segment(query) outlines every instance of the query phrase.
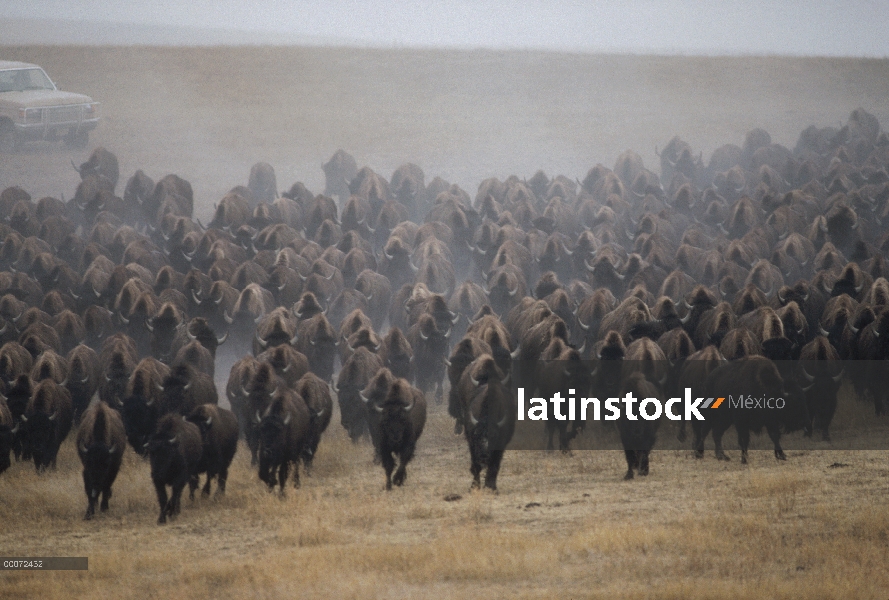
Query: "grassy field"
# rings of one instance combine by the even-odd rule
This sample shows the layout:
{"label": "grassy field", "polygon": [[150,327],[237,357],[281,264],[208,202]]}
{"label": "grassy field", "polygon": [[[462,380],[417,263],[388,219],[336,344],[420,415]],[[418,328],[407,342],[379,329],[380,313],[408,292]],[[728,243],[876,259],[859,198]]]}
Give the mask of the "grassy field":
{"label": "grassy field", "polygon": [[[147,463],[128,450],[107,514],[82,522],[86,501],[73,440],[64,443],[56,472],[38,476],[30,463],[15,464],[0,480],[0,556],[89,556],[89,572],[5,572],[0,575],[0,596],[10,598],[130,597],[135,598],[243,597],[430,598],[480,596],[531,598],[741,598],[884,598],[889,585],[889,507],[886,503],[889,472],[885,451],[789,450],[787,462],[777,462],[768,450],[753,450],[749,466],[740,465],[733,432],[726,436],[731,462],[694,459],[690,451],[655,451],[650,476],[625,483],[622,451],[575,451],[571,456],[529,450],[506,453],[498,494],[469,490],[468,453],[462,437],[455,437],[443,405],[435,405],[404,487],[386,494],[382,468],[372,464],[369,443],[352,445],[335,418],[320,445],[314,471],[284,497],[268,493],[249,463],[249,453],[242,444],[236,456],[225,497],[184,501],[181,515],[165,527],[155,525],[158,510]],[[844,397],[838,421],[851,422],[873,409]],[[753,439],[760,448],[769,447],[766,437]]]}
{"label": "grassy field", "polygon": [[[504,460],[499,495],[469,491],[469,453],[442,405],[434,405],[404,488],[385,493],[383,469],[372,464],[369,444],[352,446],[335,418],[320,447],[314,473],[282,500],[265,492],[243,446],[235,458],[226,498],[184,501],[182,515],[164,528],[155,525],[158,510],[147,464],[128,452],[108,513],[84,523],[86,500],[72,440],[63,445],[57,471],[38,477],[31,464],[16,464],[0,478],[0,556],[89,556],[89,572],[1,572],[0,598],[193,598],[198,597],[485,598],[888,598],[889,588],[889,464],[886,451],[844,451],[814,442],[789,451],[787,462],[775,462],[771,450],[754,450],[749,465],[740,466],[733,432],[725,439],[733,461],[695,460],[689,450],[655,452],[650,476],[625,483],[622,452],[581,450],[571,455],[511,451]],[[621,57],[524,53],[268,48],[113,48],[5,47],[0,57],[40,63],[66,89],[85,92],[102,102],[103,123],[90,140],[117,153],[123,180],[140,167],[155,179],[174,171],[193,182],[197,216],[206,221],[214,203],[235,184],[246,183],[251,164],[264,159],[275,167],[280,190],[302,180],[315,192],[323,191],[321,164],[342,147],[386,177],[407,160],[464,187],[472,195],[484,177],[531,176],[538,169],[580,178],[597,162],[611,167],[619,153],[631,147],[657,172],[656,148],[678,133],[705,156],[724,143],[741,144],[746,131],[763,126],[776,142],[792,148],[807,125],[838,126],[859,105],[889,125],[889,61],[868,60]],[[79,178],[69,164],[89,155],[38,142],[0,160],[0,188],[20,184],[35,197],[72,197]],[[836,420],[853,428],[873,425],[872,407],[846,400]],[[664,429],[660,439],[668,447],[672,433]]]}

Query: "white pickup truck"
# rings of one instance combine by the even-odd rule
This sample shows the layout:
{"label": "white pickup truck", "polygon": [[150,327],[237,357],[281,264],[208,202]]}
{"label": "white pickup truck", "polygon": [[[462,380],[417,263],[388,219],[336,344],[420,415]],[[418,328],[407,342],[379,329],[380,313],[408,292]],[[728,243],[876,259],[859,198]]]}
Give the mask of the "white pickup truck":
{"label": "white pickup truck", "polygon": [[22,142],[29,140],[44,140],[55,141],[62,138],[71,148],[83,148],[87,146],[89,132],[97,127],[99,121],[98,104],[87,95],[60,91],[41,68],[34,64],[0,60],[0,152],[11,153]]}

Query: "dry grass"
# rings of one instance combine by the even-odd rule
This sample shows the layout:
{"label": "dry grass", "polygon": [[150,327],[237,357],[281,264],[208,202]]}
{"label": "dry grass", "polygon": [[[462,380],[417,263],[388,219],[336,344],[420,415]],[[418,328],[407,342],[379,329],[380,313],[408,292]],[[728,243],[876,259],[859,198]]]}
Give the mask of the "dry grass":
{"label": "dry grass", "polygon": [[0,480],[1,555],[90,556],[89,572],[6,572],[0,580],[0,596],[12,598],[127,597],[277,597],[296,594],[305,597],[461,597],[472,591],[494,597],[689,598],[779,597],[878,597],[889,585],[889,509],[885,502],[888,468],[884,453],[861,451],[793,451],[786,464],[772,460],[769,451],[753,451],[750,465],[693,459],[686,451],[655,452],[650,477],[623,483],[623,453],[607,451],[575,452],[573,456],[536,452],[510,452],[505,459],[499,495],[469,490],[468,457],[463,440],[448,433],[451,422],[442,405],[436,405],[404,488],[386,494],[382,469],[372,464],[369,445],[353,445],[335,424],[321,443],[313,474],[283,499],[267,492],[251,468],[245,447],[238,450],[225,498],[184,500],[182,514],[165,528],[155,525],[157,508],[147,465],[130,452],[115,487],[110,511],[87,523],[81,520],[86,504],[72,441],[63,446],[57,471],[38,477],[31,464],[15,464]]}

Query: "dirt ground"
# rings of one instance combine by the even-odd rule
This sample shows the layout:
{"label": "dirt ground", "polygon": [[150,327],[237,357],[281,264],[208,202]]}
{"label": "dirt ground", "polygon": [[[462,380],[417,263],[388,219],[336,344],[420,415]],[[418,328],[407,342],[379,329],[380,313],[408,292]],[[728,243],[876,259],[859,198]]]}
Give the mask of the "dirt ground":
{"label": "dirt ground", "polygon": [[[335,414],[311,474],[281,499],[264,491],[244,445],[238,449],[225,498],[185,500],[178,520],[160,528],[148,465],[129,450],[107,514],[82,522],[86,501],[72,439],[63,444],[57,472],[37,476],[31,464],[16,464],[0,478],[0,556],[89,556],[89,572],[0,572],[1,598],[163,597],[447,598],[451,597],[588,598],[889,598],[889,462],[885,451],[845,451],[813,443],[776,462],[769,450],[753,451],[749,465],[740,465],[733,432],[726,437],[732,461],[695,460],[689,451],[656,451],[650,476],[625,483],[622,452],[581,450],[570,456],[531,451],[507,453],[497,495],[469,491],[468,450],[442,405],[434,404],[404,488],[385,493],[383,470],[372,463],[370,444],[350,444]],[[231,186],[246,183],[251,164],[264,159],[276,168],[279,190],[301,180],[314,192],[324,191],[321,164],[341,147],[386,177],[408,160],[474,194],[484,177],[531,176],[537,170],[581,178],[596,162],[611,166],[622,150],[634,149],[657,172],[656,149],[677,133],[707,157],[722,143],[742,143],[745,131],[762,126],[776,142],[792,148],[805,126],[838,126],[859,105],[889,125],[889,61],[824,59],[615,57],[527,53],[261,48],[3,48],[0,58],[40,63],[63,88],[86,93],[102,103],[103,122],[90,140],[117,153],[123,180],[140,167],[156,179],[172,171],[192,181],[201,219]],[[0,188],[19,184],[33,195],[71,198],[79,178],[69,165],[89,155],[38,142],[0,160]],[[837,418],[848,423],[873,423],[872,415],[846,395]]]}

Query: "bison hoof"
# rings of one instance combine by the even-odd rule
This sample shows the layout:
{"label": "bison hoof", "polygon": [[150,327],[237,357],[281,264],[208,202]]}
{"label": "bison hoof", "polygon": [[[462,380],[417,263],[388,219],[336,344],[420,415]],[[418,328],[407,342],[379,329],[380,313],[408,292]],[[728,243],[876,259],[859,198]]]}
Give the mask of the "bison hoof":
{"label": "bison hoof", "polygon": [[85,515],[84,518],[84,520],[90,520],[92,519],[94,514],[93,512],[88,510]]}
{"label": "bison hoof", "polygon": [[[727,455],[723,454],[717,454],[717,459],[721,461],[729,462],[731,459]],[[746,463],[746,457],[742,457],[742,463]]]}
{"label": "bison hoof", "polygon": [[628,481],[634,479],[634,474],[631,468],[625,475],[624,477],[624,481]]}
{"label": "bison hoof", "polygon": [[393,481],[392,483],[397,486],[402,486],[406,478],[406,473],[396,473],[393,477]]}
{"label": "bison hoof", "polygon": [[741,460],[741,464],[747,464],[747,457],[746,455],[742,455]]}
{"label": "bison hoof", "polygon": [[458,420],[456,423],[455,421],[454,431],[454,435],[461,435],[463,432],[463,425]]}
{"label": "bison hoof", "polygon": [[779,460],[786,461],[786,455],[782,452],[780,453],[776,453],[776,459]]}
{"label": "bison hoof", "polygon": [[694,457],[697,459],[702,459],[704,455],[705,454],[701,451],[695,450],[694,453]]}

